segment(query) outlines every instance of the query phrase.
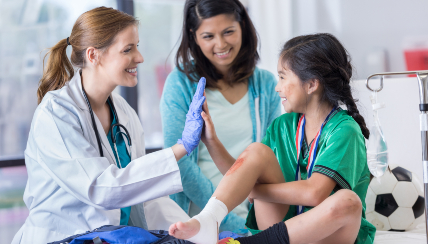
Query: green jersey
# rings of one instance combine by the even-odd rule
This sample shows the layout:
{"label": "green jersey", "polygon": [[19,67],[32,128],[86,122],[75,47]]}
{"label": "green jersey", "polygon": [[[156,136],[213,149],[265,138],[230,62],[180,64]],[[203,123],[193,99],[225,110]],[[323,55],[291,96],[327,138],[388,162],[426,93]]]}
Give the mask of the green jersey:
{"label": "green jersey", "polygon": [[[352,117],[348,115],[346,110],[337,109],[332,115],[323,128],[319,141],[316,158],[314,164],[313,173],[319,173],[329,177],[338,182],[332,193],[332,194],[341,189],[348,189],[354,191],[360,198],[363,206],[362,213],[361,226],[355,243],[362,244],[373,244],[376,228],[365,219],[365,200],[368,187],[370,180],[370,173],[368,169],[366,155],[365,140],[359,126]],[[296,133],[299,119],[301,115],[294,113],[288,113],[279,117],[271,124],[262,142],[273,150],[277,158],[286,182],[290,182],[295,180],[296,169],[297,165]],[[307,180],[308,146],[305,140],[302,146],[300,158],[300,170],[302,180]],[[247,217],[247,226],[253,234],[260,232],[257,226],[255,214],[252,206]],[[285,221],[297,215],[297,206],[291,206],[283,221]],[[305,207],[304,212],[309,211],[312,207]]]}

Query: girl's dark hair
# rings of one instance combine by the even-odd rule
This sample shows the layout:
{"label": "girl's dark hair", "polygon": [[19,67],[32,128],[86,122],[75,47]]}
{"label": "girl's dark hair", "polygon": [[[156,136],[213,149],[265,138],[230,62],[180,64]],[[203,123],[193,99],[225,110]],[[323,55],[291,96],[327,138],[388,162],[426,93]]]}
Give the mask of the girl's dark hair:
{"label": "girl's dark hair", "polygon": [[[187,0],[184,9],[184,18],[182,30],[182,39],[175,58],[175,62],[178,69],[182,72],[192,81],[197,82],[198,77],[206,77],[206,87],[217,88],[217,80],[222,79],[230,85],[246,82],[253,72],[256,64],[259,59],[259,55],[257,51],[258,43],[258,39],[256,31],[252,22],[249,17],[245,8],[239,0]],[[210,18],[221,14],[225,14],[234,16],[235,20],[239,22],[242,30],[242,44],[238,54],[232,63],[228,74],[224,77],[204,55],[195,40],[195,34],[203,19]],[[193,59],[194,64],[192,64],[191,56]]]}
{"label": "girl's dark hair", "polygon": [[370,133],[367,127],[364,119],[360,114],[351,92],[350,81],[352,74],[352,66],[350,62],[350,57],[347,51],[337,39],[333,35],[325,33],[318,34],[299,36],[288,41],[284,46],[281,52],[281,60],[283,65],[287,65],[300,79],[303,83],[312,79],[318,79],[323,88],[323,93],[322,100],[327,102],[333,106],[337,106],[341,103],[345,104],[349,115],[358,123],[365,138],[369,138]]}

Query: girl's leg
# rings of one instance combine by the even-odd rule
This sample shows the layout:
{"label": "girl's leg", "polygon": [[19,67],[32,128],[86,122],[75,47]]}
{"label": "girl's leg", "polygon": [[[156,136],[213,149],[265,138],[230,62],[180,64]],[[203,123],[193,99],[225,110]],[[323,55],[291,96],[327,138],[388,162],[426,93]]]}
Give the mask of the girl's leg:
{"label": "girl's leg", "polygon": [[285,223],[287,227],[289,238],[291,244],[298,243],[320,243],[318,244],[328,243],[332,244],[337,243],[354,243],[358,234],[361,222],[362,206],[361,201],[357,194],[350,190],[341,190],[329,197],[319,205],[307,212],[286,221]]}
{"label": "girl's leg", "polygon": [[329,244],[350,244],[354,243],[357,237],[361,221],[362,205],[358,195],[349,190],[341,190],[336,193],[311,210],[284,222],[280,222],[260,233],[253,236],[236,239],[242,244],[266,244],[270,243],[281,244],[295,244],[306,243]]}
{"label": "girl's leg", "polygon": [[[229,211],[233,210],[239,204],[247,197],[256,183],[263,184],[271,184],[284,183],[285,180],[277,159],[273,151],[268,147],[261,143],[253,143],[243,152],[226,174],[212,196],[215,197],[226,205]],[[263,230],[282,220],[289,209],[288,205],[266,202],[258,200],[254,200],[254,205],[257,223],[260,230]]]}
{"label": "girl's leg", "polygon": [[[256,183],[264,184],[285,183],[284,177],[275,155],[271,149],[265,145],[260,143],[253,143],[241,154],[234,164],[225,175],[213,195],[213,196],[225,204],[229,212],[246,199]],[[262,230],[282,220],[288,210],[288,206],[286,205],[256,201],[255,205],[256,209],[257,222]],[[200,224],[196,219],[192,219],[185,223],[179,222],[170,227],[170,234],[181,239],[187,239],[198,233],[200,228]]]}
{"label": "girl's leg", "polygon": [[279,222],[283,220],[289,209],[289,205],[280,204],[276,203],[266,202],[260,200],[254,199],[254,208],[257,224],[259,230],[264,230],[268,228],[274,224]]}

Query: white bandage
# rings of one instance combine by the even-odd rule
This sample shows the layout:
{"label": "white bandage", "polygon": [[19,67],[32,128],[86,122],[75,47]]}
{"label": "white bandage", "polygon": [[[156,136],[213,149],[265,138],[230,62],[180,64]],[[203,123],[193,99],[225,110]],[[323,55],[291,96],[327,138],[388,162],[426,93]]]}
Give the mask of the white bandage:
{"label": "white bandage", "polygon": [[192,218],[200,222],[200,229],[198,233],[194,236],[186,240],[193,242],[197,244],[217,244],[218,239],[219,226],[221,222],[228,213],[228,210],[226,205],[215,197],[212,197],[208,202],[203,210],[197,215]]}

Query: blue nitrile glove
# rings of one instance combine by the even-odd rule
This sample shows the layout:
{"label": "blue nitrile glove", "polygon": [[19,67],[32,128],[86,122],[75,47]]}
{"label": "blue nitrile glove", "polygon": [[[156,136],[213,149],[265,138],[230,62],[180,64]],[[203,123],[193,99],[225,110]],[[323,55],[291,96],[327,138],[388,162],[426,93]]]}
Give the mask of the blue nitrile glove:
{"label": "blue nitrile glove", "polygon": [[177,144],[183,144],[187,152],[188,157],[192,151],[197,147],[201,138],[202,129],[203,127],[204,121],[201,115],[202,110],[202,106],[204,103],[206,98],[203,96],[206,84],[206,80],[203,76],[199,81],[197,88],[189,108],[186,118],[185,126],[182,134],[182,138],[178,140]]}

